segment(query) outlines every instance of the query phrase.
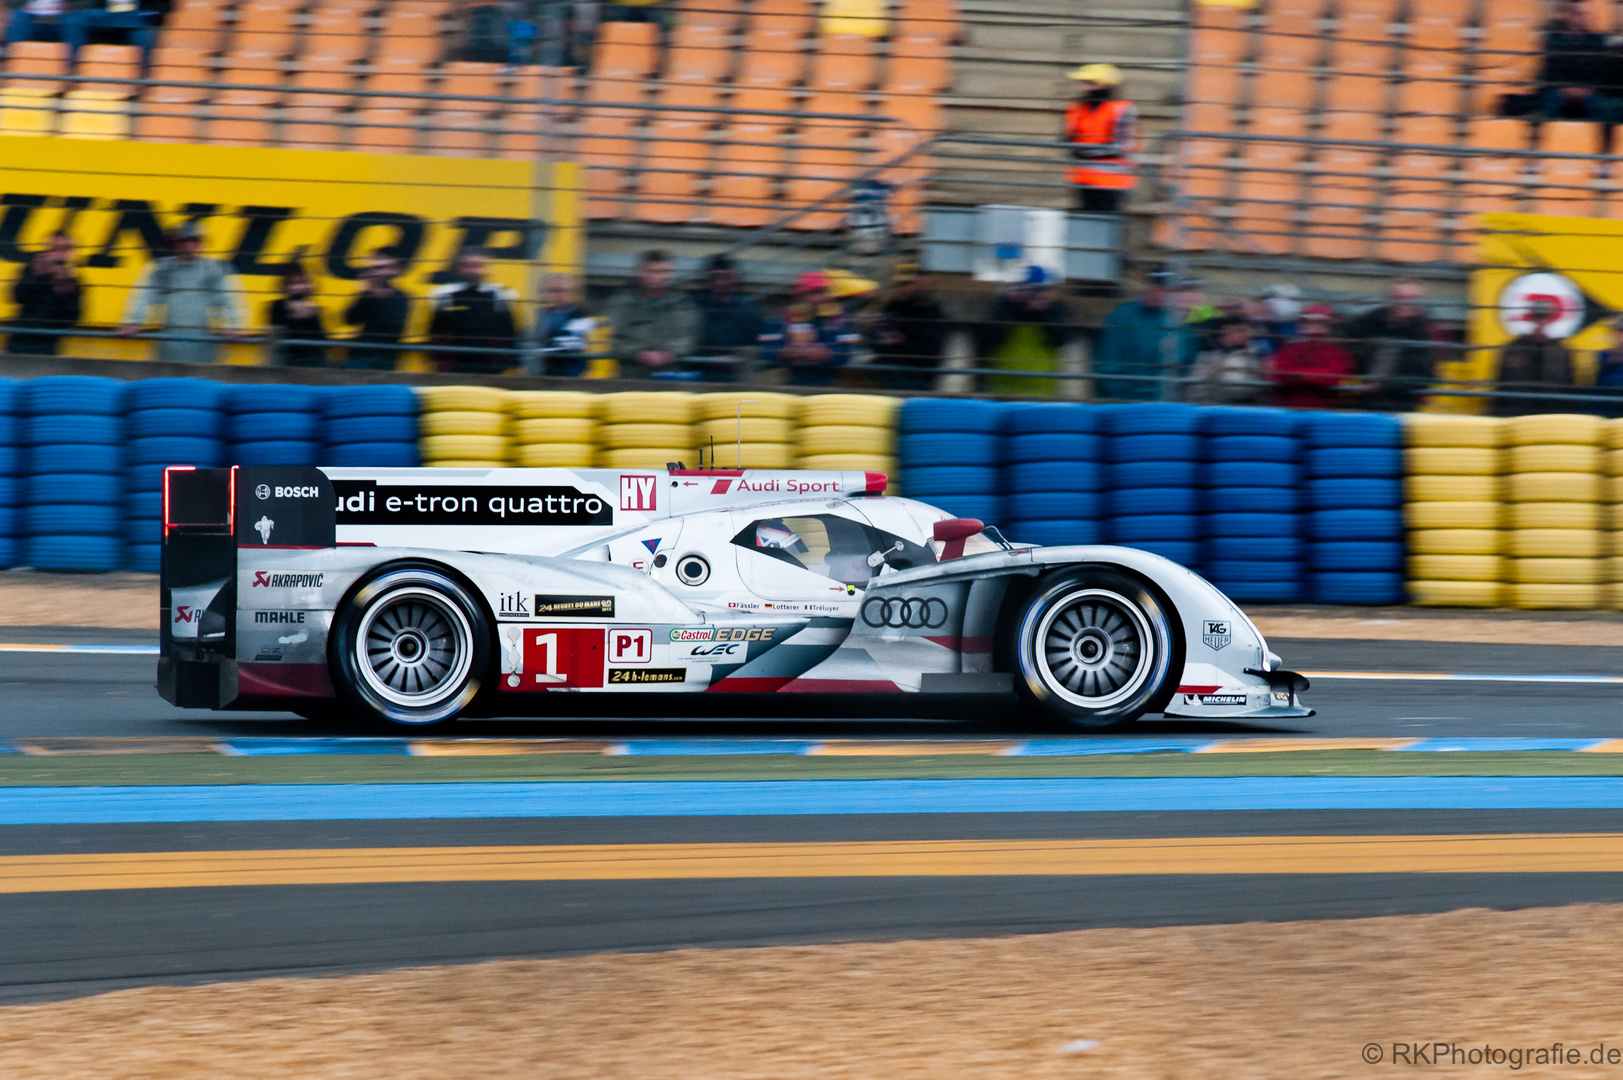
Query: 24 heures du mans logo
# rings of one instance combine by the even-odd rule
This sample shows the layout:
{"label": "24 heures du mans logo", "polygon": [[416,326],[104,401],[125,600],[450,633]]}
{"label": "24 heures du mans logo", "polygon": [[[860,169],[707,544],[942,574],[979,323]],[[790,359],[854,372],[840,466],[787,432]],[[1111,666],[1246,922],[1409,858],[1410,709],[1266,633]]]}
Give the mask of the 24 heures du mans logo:
{"label": "24 heures du mans logo", "polygon": [[263,571],[255,571],[252,583],[253,588],[321,588],[324,584],[324,573],[271,573]]}

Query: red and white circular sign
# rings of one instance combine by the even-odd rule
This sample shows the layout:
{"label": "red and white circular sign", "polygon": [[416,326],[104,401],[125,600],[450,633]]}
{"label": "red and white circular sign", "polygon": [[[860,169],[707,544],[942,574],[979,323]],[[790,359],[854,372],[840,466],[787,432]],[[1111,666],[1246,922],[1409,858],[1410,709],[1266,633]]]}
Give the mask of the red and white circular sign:
{"label": "red and white circular sign", "polygon": [[1505,331],[1514,336],[1530,333],[1542,322],[1547,337],[1558,340],[1566,338],[1580,329],[1585,309],[1585,302],[1582,292],[1570,278],[1554,272],[1538,272],[1521,275],[1509,282],[1500,293],[1498,304],[1500,322]]}

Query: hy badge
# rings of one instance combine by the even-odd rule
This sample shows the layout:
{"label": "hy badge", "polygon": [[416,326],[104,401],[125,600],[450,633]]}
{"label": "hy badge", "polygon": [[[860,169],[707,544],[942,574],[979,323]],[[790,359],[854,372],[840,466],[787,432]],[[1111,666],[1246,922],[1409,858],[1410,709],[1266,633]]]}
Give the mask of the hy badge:
{"label": "hy badge", "polygon": [[1207,620],[1204,624],[1203,642],[1214,651],[1219,651],[1232,642],[1231,624],[1226,621]]}

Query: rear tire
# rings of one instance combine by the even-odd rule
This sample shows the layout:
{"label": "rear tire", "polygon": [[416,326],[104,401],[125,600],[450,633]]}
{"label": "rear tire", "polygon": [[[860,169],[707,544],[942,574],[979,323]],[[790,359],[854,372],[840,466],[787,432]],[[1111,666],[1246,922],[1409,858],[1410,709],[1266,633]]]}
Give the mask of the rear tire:
{"label": "rear tire", "polygon": [[1163,706],[1179,674],[1177,639],[1170,607],[1145,582],[1113,570],[1097,569],[1066,573],[1044,581],[1030,599],[1013,629],[1018,691],[1054,719],[1072,728],[1097,729],[1128,723]]}
{"label": "rear tire", "polygon": [[480,689],[491,662],[490,628],[482,607],[468,589],[444,571],[431,566],[403,565],[385,568],[363,583],[338,617],[331,639],[331,664],[338,690],[344,699],[366,715],[398,725],[423,727],[451,720],[471,702]]}

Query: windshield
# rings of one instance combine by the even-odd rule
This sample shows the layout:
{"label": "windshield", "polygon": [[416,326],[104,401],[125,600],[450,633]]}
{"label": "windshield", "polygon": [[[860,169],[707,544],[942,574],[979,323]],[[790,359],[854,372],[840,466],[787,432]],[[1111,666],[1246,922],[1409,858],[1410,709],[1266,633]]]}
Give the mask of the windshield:
{"label": "windshield", "polygon": [[874,527],[836,515],[762,518],[745,527],[732,541],[737,545],[848,585],[864,586],[886,566],[898,570],[936,561],[930,549]]}

